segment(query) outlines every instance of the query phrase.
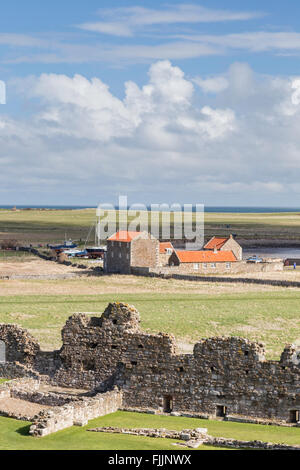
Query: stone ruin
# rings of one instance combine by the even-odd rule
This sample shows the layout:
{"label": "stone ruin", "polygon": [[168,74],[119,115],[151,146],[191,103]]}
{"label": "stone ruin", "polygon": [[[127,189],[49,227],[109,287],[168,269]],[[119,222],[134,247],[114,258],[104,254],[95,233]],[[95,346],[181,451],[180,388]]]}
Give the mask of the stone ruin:
{"label": "stone ruin", "polygon": [[[10,378],[25,377],[62,387],[76,387],[90,392],[97,400],[108,393],[118,393],[117,397],[113,394],[114,408],[106,408],[166,413],[197,417],[280,424],[300,422],[300,351],[292,344],[285,348],[279,361],[266,360],[263,344],[238,337],[219,337],[203,339],[196,343],[192,354],[179,354],[174,336],[167,334],[146,334],[141,330],[139,313],[134,307],[121,303],[111,303],[100,317],[78,314],[70,316],[62,331],[62,346],[59,351],[43,352],[34,338],[25,330],[14,325],[0,325],[0,343],[5,345],[5,362],[0,360],[0,376]],[[76,422],[76,412],[66,403],[73,418],[67,422]],[[35,401],[34,397],[27,392],[28,399]],[[85,402],[93,398],[84,398]],[[60,413],[69,413],[60,409]]]}

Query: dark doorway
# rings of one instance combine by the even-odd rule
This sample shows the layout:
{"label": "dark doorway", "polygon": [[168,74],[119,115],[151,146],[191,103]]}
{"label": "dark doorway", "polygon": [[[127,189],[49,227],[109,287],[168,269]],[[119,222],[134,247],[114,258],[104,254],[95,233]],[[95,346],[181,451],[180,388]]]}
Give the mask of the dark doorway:
{"label": "dark doorway", "polygon": [[299,410],[290,410],[290,422],[293,423],[298,423],[299,419]]}
{"label": "dark doorway", "polygon": [[164,412],[168,413],[172,412],[173,408],[173,397],[168,395],[164,397]]}
{"label": "dark doorway", "polygon": [[225,417],[227,412],[227,407],[222,405],[217,405],[216,410],[216,416],[219,417]]}

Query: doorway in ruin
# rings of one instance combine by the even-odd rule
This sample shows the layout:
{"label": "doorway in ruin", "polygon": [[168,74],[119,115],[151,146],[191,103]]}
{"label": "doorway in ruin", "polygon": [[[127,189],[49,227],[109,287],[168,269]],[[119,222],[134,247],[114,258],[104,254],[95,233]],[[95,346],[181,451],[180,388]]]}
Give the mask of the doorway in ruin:
{"label": "doorway in ruin", "polygon": [[163,405],[164,412],[169,413],[171,413],[173,409],[173,397],[169,395],[165,395],[167,396],[164,396]]}
{"label": "doorway in ruin", "polygon": [[6,346],[4,342],[5,341],[0,340],[0,363],[5,363],[6,361]]}
{"label": "doorway in ruin", "polygon": [[300,414],[299,410],[290,410],[289,415],[290,415],[289,417],[289,421],[292,423],[298,423],[299,421]]}
{"label": "doorway in ruin", "polygon": [[225,417],[227,412],[227,407],[222,405],[217,405],[216,410],[216,416],[219,417]]}

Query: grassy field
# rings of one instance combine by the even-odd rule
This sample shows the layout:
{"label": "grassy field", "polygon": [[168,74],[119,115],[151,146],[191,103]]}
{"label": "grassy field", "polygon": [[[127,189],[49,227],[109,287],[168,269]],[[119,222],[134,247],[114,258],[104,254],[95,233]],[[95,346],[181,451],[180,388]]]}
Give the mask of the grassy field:
{"label": "grassy field", "polygon": [[0,263],[13,261],[14,262],[19,262],[32,260],[36,259],[36,256],[26,252],[11,250],[13,251],[7,250],[0,250]]}
{"label": "grassy field", "polygon": [[[274,426],[264,426],[260,425],[203,420],[190,418],[159,416],[136,413],[118,412],[90,421],[86,427],[73,427],[42,438],[33,438],[28,435],[29,423],[14,420],[8,418],[0,417],[0,450],[87,450],[180,450],[180,448],[173,445],[176,441],[169,439],[158,439],[126,435],[87,432],[86,430],[93,427],[110,426],[133,428],[141,427],[174,429],[178,430],[191,428],[204,427],[208,429],[208,433],[212,436],[234,438],[242,440],[259,440],[276,443],[284,443],[294,445],[300,443],[300,429]],[[199,450],[219,449],[217,447],[201,446]]]}
{"label": "grassy field", "polygon": [[[244,336],[252,340],[262,341],[266,344],[267,358],[279,358],[285,344],[291,342],[300,342],[300,324],[299,309],[300,293],[296,290],[256,290],[252,288],[249,292],[223,293],[223,289],[233,289],[234,286],[211,285],[206,287],[182,282],[174,285],[169,281],[138,278],[135,285],[134,278],[123,276],[93,278],[74,281],[35,281],[18,283],[21,295],[0,295],[0,322],[18,324],[28,329],[40,342],[44,349],[58,348],[61,344],[60,331],[68,316],[76,312],[84,312],[101,314],[109,302],[118,301],[135,305],[141,315],[141,327],[148,332],[172,332],[181,342],[192,343],[203,337],[226,335]],[[26,288],[22,289],[22,285],[31,285],[31,293],[26,293]],[[13,285],[14,281],[2,281],[1,286]],[[34,295],[35,288],[38,293]],[[238,286],[242,290],[244,286]]]}
{"label": "grassy field", "polygon": [[[9,210],[0,210],[0,238],[15,238],[26,243],[40,242],[44,243],[62,241],[66,235],[72,239],[85,241],[89,231],[96,218],[96,209],[84,209],[82,210],[23,210],[14,212]],[[205,234],[207,238],[213,235],[225,235],[233,232],[240,238],[248,240],[264,239],[271,240],[287,240],[298,241],[300,236],[300,213],[267,213],[262,214],[224,213],[205,213]],[[145,211],[141,216],[142,223],[146,223],[148,215]],[[171,225],[175,224],[171,217]],[[91,238],[91,243],[94,237],[92,233]],[[162,219],[159,226],[163,225]],[[133,217],[128,218],[132,221]]]}

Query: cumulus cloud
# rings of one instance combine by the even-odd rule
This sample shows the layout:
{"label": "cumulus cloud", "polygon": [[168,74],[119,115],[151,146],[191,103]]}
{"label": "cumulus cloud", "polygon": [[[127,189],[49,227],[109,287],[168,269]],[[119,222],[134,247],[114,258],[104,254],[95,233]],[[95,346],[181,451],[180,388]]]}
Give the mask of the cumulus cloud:
{"label": "cumulus cloud", "polygon": [[300,137],[299,128],[300,106],[299,77],[284,77],[265,76],[254,73],[247,64],[236,63],[218,77],[225,86],[202,85],[214,79],[198,73],[196,77],[186,77],[183,70],[167,61],[159,61],[150,66],[146,83],[142,87],[131,80],[124,84],[124,98],[116,97],[100,77],[89,79],[81,75],[70,76],[55,74],[44,74],[14,83],[15,90],[39,105],[38,109],[33,108],[29,117],[23,120],[0,114],[0,188],[11,199],[11,194],[33,195],[44,190],[48,201],[86,204],[105,199],[109,202],[121,192],[131,195],[135,202],[190,201],[218,204],[282,203],[295,200],[293,194],[299,194],[298,174],[300,167]]}
{"label": "cumulus cloud", "polygon": [[112,95],[107,85],[97,78],[89,80],[79,74],[71,78],[64,75],[48,74],[43,74],[31,83],[30,96],[40,98],[47,107],[35,117],[48,135],[60,134],[100,141],[108,141],[115,137],[121,137],[128,138],[145,128],[151,123],[151,129],[157,128],[157,137],[163,141],[169,139],[170,128],[175,126],[184,128],[184,122],[190,122],[187,126],[190,130],[196,133],[201,132],[205,138],[218,138],[233,129],[228,123],[234,121],[234,113],[206,107],[200,111],[201,117],[197,118],[191,103],[194,91],[193,83],[186,79],[183,72],[180,68],[172,66],[169,61],[161,61],[152,65],[149,70],[149,82],[140,89],[134,82],[126,82],[125,87],[125,97],[123,101]]}
{"label": "cumulus cloud", "polygon": [[224,90],[228,87],[228,82],[225,77],[221,76],[214,76],[216,77],[212,77],[204,79],[200,77],[194,77],[193,82],[199,86],[205,93],[218,93]]}

